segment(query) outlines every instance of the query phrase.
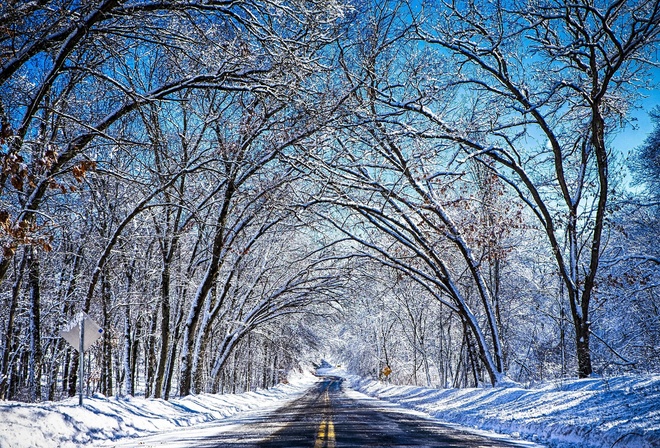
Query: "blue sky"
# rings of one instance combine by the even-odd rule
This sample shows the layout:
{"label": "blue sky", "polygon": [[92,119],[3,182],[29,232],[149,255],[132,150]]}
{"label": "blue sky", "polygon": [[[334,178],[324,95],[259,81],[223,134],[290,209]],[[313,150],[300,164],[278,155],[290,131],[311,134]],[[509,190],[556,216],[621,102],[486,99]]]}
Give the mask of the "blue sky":
{"label": "blue sky", "polygon": [[657,88],[642,93],[646,96],[639,105],[641,107],[632,111],[631,115],[635,119],[634,128],[630,126],[626,127],[623,132],[614,139],[613,144],[616,149],[624,154],[628,154],[629,151],[642,144],[646,137],[653,130],[653,124],[650,119],[649,112],[655,107],[660,105],[660,68],[651,71]]}

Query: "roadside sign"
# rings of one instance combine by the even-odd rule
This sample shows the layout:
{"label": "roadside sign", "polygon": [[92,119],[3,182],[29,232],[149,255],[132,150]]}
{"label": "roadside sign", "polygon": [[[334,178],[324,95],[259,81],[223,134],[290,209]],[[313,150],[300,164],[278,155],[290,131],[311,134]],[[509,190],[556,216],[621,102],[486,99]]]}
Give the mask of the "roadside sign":
{"label": "roadside sign", "polygon": [[[83,351],[87,351],[91,346],[95,342],[102,336],[104,330],[84,312],[77,313],[70,323],[61,330],[61,336],[70,344],[79,351],[81,346],[81,334],[84,334],[82,349]],[[84,331],[81,332],[80,324],[82,320],[84,323]]]}
{"label": "roadside sign", "polygon": [[103,329],[85,313],[81,311],[80,313],[76,314],[70,323],[61,330],[60,334],[67,342],[77,349],[80,355],[79,364],[79,405],[83,406],[83,388],[84,366],[84,352],[97,340],[103,335]]}
{"label": "roadside sign", "polygon": [[388,366],[384,366],[386,367],[382,370],[383,375],[386,377],[387,377],[392,373],[392,369]]}

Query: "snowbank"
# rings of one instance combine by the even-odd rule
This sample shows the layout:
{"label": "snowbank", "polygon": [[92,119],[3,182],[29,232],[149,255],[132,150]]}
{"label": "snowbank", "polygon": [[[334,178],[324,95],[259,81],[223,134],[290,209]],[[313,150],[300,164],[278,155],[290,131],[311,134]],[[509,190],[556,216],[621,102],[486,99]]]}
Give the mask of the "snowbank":
{"label": "snowbank", "polygon": [[[407,386],[393,386],[348,375],[341,369],[324,366],[317,373],[346,377],[347,385],[362,393],[426,413],[442,421],[523,438],[555,448],[643,448],[660,447],[660,376],[602,378],[548,383],[533,389],[524,389],[520,387],[441,390]],[[299,396],[317,380],[311,373],[289,377],[289,384],[281,384],[274,388],[234,395],[217,395],[203,394],[168,401],[138,398],[113,398],[97,397],[86,399],[84,407],[79,407],[77,398],[55,403],[30,404],[13,402],[0,402],[0,448],[59,447],[64,448],[98,446],[127,437],[143,436],[224,418],[242,411],[253,409],[275,408]]]}
{"label": "snowbank", "polygon": [[120,398],[107,398],[100,396],[85,399],[83,407],[78,406],[78,397],[63,401],[32,404],[13,402],[0,402],[0,448],[76,447],[95,446],[122,438],[141,436],[188,426],[227,417],[241,411],[279,405],[300,395],[312,385],[317,379],[310,373],[290,376],[288,384],[281,384],[271,389],[232,395],[221,395],[203,394],[167,401],[159,399],[149,399],[128,397]]}
{"label": "snowbank", "polygon": [[379,382],[348,376],[349,384],[352,388],[373,397],[396,403],[408,408],[424,412],[440,420],[486,430],[512,435],[558,448],[598,448],[602,447],[621,448],[643,448],[660,447],[660,376],[599,378],[548,383],[533,389],[509,388],[457,389],[441,390],[407,386],[392,386]]}

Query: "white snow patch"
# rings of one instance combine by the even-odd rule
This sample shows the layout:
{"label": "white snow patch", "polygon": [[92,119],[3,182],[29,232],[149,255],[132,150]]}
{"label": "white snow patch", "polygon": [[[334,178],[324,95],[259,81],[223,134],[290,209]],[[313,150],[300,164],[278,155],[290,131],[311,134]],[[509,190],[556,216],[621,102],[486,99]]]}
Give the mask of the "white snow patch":
{"label": "white snow patch", "polygon": [[443,421],[520,437],[555,448],[598,448],[603,447],[624,448],[645,448],[660,447],[660,375],[650,376],[625,376],[606,379],[596,378],[550,382],[532,389],[525,389],[520,387],[464,389],[431,389],[409,386],[394,386],[384,383],[347,375],[350,386],[359,391],[373,397],[399,404],[410,409],[421,411]]}
{"label": "white snow patch", "polygon": [[63,401],[38,403],[0,402],[0,448],[29,448],[52,447],[68,448],[94,446],[128,437],[139,437],[154,433],[159,433],[228,417],[242,411],[280,405],[303,394],[317,379],[311,372],[289,375],[288,384],[280,384],[272,389],[225,395],[203,394],[168,400],[136,398],[131,397],[107,398],[99,395],[85,399],[83,407],[78,406],[78,397]]}

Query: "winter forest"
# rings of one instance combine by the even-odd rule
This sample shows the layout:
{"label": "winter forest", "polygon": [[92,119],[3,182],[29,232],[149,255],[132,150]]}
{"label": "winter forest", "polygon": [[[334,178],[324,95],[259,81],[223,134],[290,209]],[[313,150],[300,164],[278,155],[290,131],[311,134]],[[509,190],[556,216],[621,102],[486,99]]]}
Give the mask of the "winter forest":
{"label": "winter forest", "polygon": [[[201,393],[237,392],[275,385],[301,363],[332,359],[356,374],[402,384],[445,388],[518,383],[528,385],[548,379],[660,372],[660,109],[641,110],[641,102],[657,87],[660,40],[660,0],[468,0],[7,0],[0,7],[0,399],[24,401],[58,400],[77,394],[79,362],[85,362],[87,393],[165,398]],[[105,330],[82,359],[59,333],[82,310]],[[648,114],[654,127],[640,136],[635,117]]]}

